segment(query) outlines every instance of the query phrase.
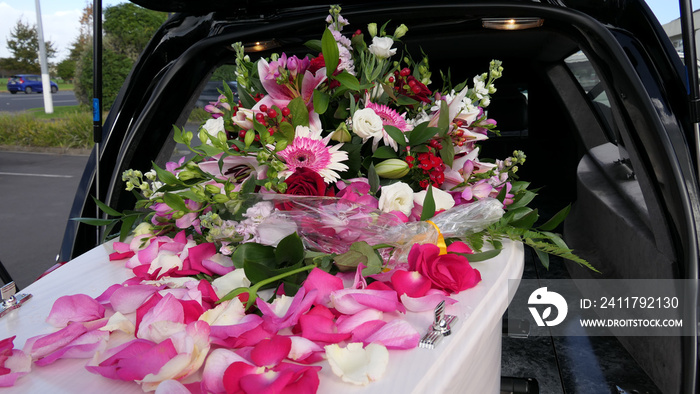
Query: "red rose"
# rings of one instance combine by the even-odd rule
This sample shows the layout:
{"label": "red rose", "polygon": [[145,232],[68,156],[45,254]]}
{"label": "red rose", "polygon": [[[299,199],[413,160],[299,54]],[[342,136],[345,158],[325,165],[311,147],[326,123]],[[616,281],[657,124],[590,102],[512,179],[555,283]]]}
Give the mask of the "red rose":
{"label": "red rose", "polygon": [[472,253],[467,245],[461,242],[455,242],[447,248],[447,253],[441,256],[438,246],[431,244],[414,244],[409,253],[408,260],[410,271],[417,271],[429,279],[435,288],[447,291],[451,294],[465,290],[475,286],[481,279],[480,272],[472,267],[466,258],[462,255],[453,253]]}
{"label": "red rose", "polygon": [[315,58],[310,61],[310,65],[308,69],[312,74],[314,74],[320,69],[324,67],[325,67],[325,60],[322,54],[319,54],[319,56]]}
{"label": "red rose", "polygon": [[307,196],[325,196],[327,187],[325,181],[317,172],[305,167],[299,167],[292,175],[285,180],[285,182],[288,186],[285,194]]}

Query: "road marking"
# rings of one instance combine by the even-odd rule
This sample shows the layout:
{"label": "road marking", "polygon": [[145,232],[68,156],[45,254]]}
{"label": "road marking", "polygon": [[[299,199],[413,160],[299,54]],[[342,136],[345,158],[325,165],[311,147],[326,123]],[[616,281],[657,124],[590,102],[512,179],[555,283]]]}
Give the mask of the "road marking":
{"label": "road marking", "polygon": [[44,174],[40,174],[22,173],[18,173],[0,172],[0,175],[21,176],[45,177],[54,178],[71,178],[74,176],[70,175],[66,175]]}

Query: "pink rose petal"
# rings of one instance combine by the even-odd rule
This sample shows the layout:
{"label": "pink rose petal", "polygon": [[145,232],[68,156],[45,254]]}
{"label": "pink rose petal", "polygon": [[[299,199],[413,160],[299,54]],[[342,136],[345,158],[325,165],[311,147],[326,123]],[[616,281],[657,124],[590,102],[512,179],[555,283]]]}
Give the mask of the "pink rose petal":
{"label": "pink rose petal", "polygon": [[104,317],[105,308],[92,298],[84,294],[63,296],[56,300],[46,321],[54,327],[65,327],[71,322],[85,322],[99,319]]}
{"label": "pink rose petal", "polygon": [[344,314],[354,314],[363,310],[371,308],[386,312],[398,311],[403,312],[405,310],[398,300],[397,293],[392,290],[376,290],[366,289],[362,290],[356,289],[345,289],[331,292],[331,300],[335,309]]}
{"label": "pink rose petal", "polygon": [[257,366],[273,366],[278,364],[287,357],[291,349],[292,343],[291,339],[284,336],[277,335],[272,338],[263,340],[255,346],[251,353],[251,359]]}
{"label": "pink rose petal", "polygon": [[438,291],[421,297],[414,298],[404,294],[400,297],[401,301],[408,311],[415,312],[431,311],[444,299],[447,305],[451,305],[457,302],[457,301],[449,297],[440,291]]}
{"label": "pink rose petal", "polygon": [[202,379],[202,391],[207,393],[218,394],[226,393],[223,377],[226,370],[229,366],[235,362],[238,362],[250,365],[248,361],[232,351],[222,348],[218,348],[211,352],[207,359],[203,370]]}
{"label": "pink rose petal", "polygon": [[389,349],[409,349],[417,347],[421,338],[421,334],[407,322],[404,320],[399,319],[389,322],[364,341],[368,344],[371,343],[380,343]]}

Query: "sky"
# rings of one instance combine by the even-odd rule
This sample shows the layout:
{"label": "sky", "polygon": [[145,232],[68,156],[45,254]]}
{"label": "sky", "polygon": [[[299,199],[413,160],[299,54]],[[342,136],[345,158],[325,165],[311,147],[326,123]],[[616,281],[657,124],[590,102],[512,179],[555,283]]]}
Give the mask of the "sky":
{"label": "sky", "polygon": [[[79,18],[82,11],[87,4],[92,3],[92,0],[43,0],[40,5],[41,9],[44,39],[53,42],[58,54],[52,61],[60,61],[68,55],[70,46],[77,36],[79,31]],[[16,24],[17,20],[21,19],[30,24],[36,24],[36,1],[26,0],[0,0],[0,57],[9,57],[10,53],[7,49],[6,42],[10,35],[12,29]],[[679,17],[679,2],[674,0],[646,0],[650,7],[662,24],[669,22]],[[102,0],[103,8],[121,3],[126,0]]]}

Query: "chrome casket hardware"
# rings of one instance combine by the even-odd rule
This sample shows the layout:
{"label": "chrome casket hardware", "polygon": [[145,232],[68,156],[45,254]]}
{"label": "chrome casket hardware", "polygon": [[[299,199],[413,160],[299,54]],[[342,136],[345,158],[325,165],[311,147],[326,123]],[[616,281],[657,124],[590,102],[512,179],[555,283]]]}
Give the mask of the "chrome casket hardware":
{"label": "chrome casket hardware", "polygon": [[14,282],[11,282],[1,287],[0,292],[2,298],[2,302],[0,305],[0,317],[2,317],[12,310],[20,307],[21,305],[32,297],[31,294],[23,294],[25,293],[16,294],[16,286]]}
{"label": "chrome casket hardware", "polygon": [[435,307],[435,315],[433,325],[429,328],[427,333],[421,340],[419,344],[420,348],[434,349],[437,343],[442,337],[449,336],[451,333],[451,325],[456,322],[457,317],[453,315],[446,315],[444,311],[445,309],[445,301],[443,300]]}

